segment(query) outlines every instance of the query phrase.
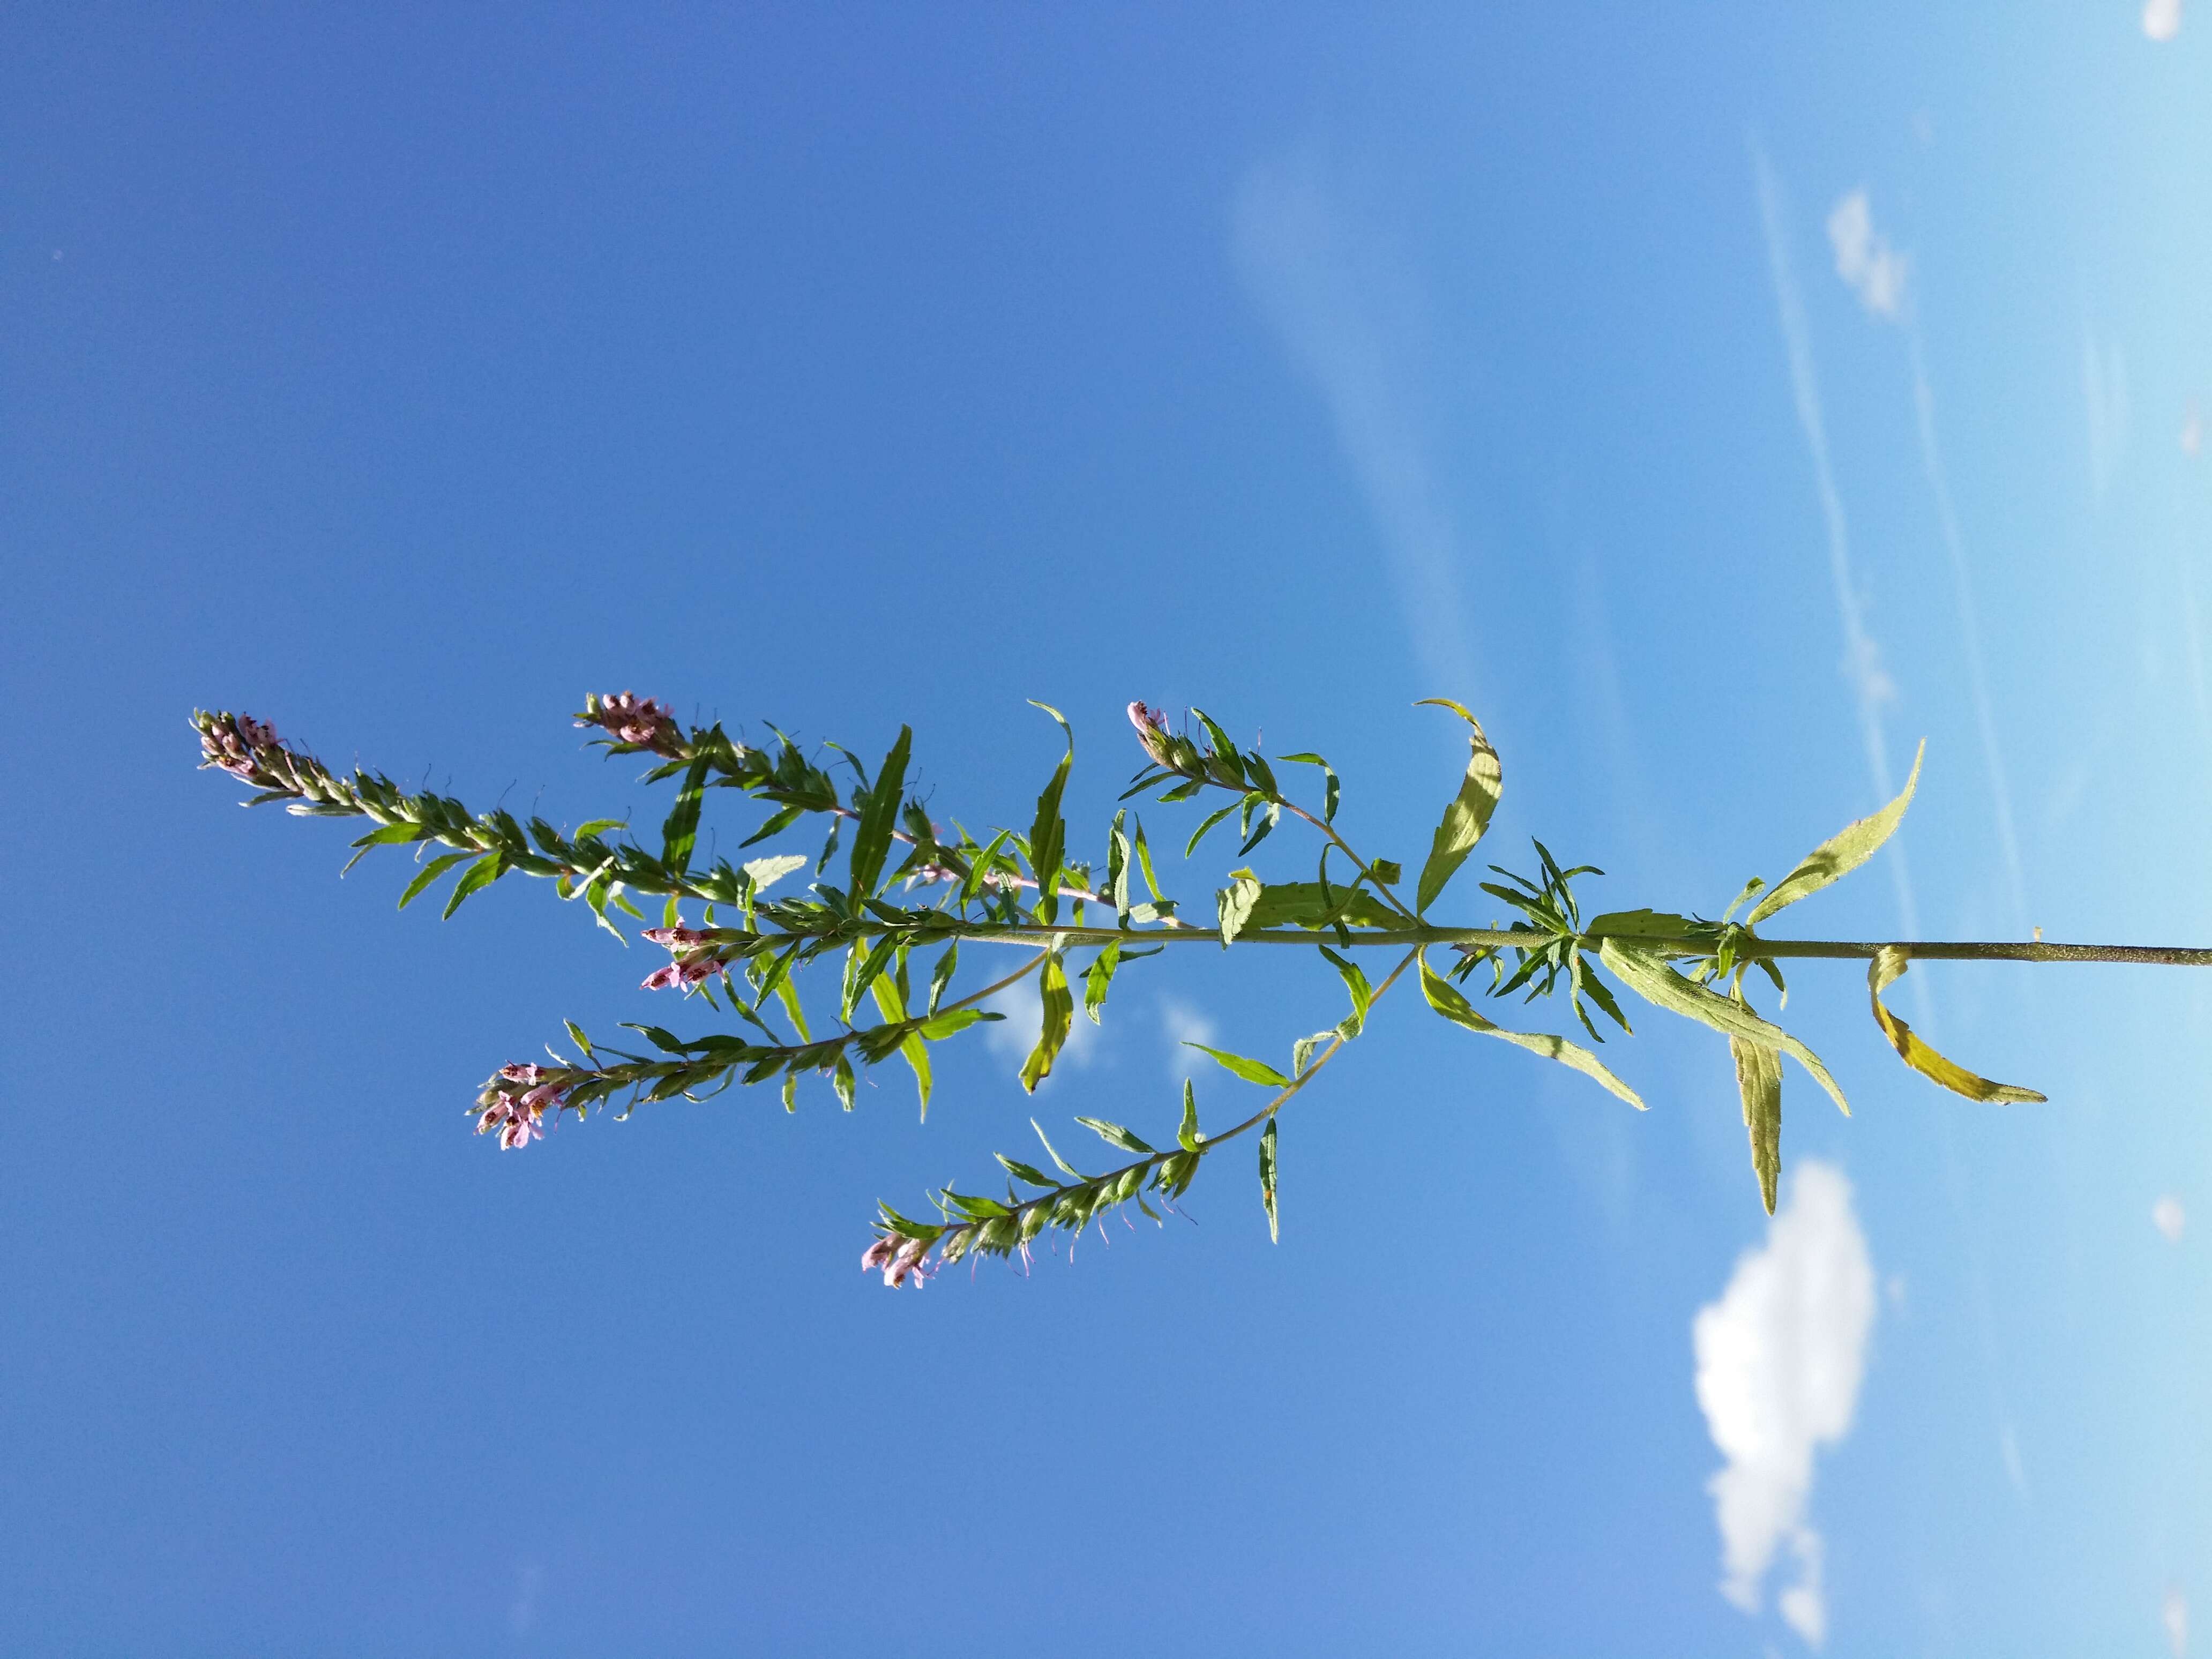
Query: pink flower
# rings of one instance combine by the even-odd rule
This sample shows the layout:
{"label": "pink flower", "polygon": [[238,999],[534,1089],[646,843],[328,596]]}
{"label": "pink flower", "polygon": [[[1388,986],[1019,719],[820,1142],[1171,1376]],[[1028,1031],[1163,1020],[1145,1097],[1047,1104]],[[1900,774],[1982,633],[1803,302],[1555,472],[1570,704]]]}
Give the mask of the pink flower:
{"label": "pink flower", "polygon": [[497,1133],[501,1149],[516,1150],[544,1136],[543,1118],[550,1111],[556,1118],[575,1079],[531,1063],[510,1063],[501,1069],[479,1096],[477,1133]]}
{"label": "pink flower", "polygon": [[641,933],[642,938],[675,951],[685,950],[712,941],[715,936],[712,930],[672,927],[648,928]]}
{"label": "pink flower", "polygon": [[886,1287],[898,1287],[912,1279],[917,1288],[937,1270],[923,1259],[929,1248],[929,1242],[891,1233],[878,1237],[864,1254],[861,1263],[863,1271],[882,1270]]}
{"label": "pink flower", "polygon": [[611,732],[620,741],[667,754],[675,752],[677,729],[672,709],[649,698],[641,700],[627,690],[598,699],[587,706],[586,715],[577,721],[578,725],[599,725]]}
{"label": "pink flower", "polygon": [[708,956],[686,961],[672,963],[649,975],[641,983],[641,988],[653,989],[688,987],[697,984],[722,972],[726,965],[720,958]]}

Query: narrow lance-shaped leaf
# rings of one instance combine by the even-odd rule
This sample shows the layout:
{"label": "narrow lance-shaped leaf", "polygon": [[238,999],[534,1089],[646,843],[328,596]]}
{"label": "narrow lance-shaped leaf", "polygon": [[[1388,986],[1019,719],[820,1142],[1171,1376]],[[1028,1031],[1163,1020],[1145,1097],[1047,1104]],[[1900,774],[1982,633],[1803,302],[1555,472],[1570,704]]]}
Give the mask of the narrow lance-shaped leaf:
{"label": "narrow lance-shaped leaf", "polygon": [[1183,1091],[1183,1114],[1178,1133],[1178,1142],[1186,1152],[1197,1152],[1203,1142],[1194,1096],[1194,1087],[1189,1079],[1186,1078]]}
{"label": "narrow lance-shaped leaf", "polygon": [[1423,992],[1431,1008],[1440,1015],[1476,1033],[1501,1039],[1583,1073],[1620,1098],[1639,1109],[1645,1109],[1645,1102],[1587,1048],[1564,1038],[1547,1034],[1519,1033],[1498,1026],[1478,1012],[1460,992],[1431,968],[1424,954],[1419,963]]}
{"label": "narrow lance-shaped leaf", "polygon": [[1345,983],[1352,1005],[1352,1012],[1340,1026],[1348,1038],[1360,1035],[1374,994],[1364,972],[1352,961],[1325,946],[1319,946],[1321,952],[1336,969]]}
{"label": "narrow lance-shaped leaf", "polygon": [[1882,1004],[1881,993],[1910,968],[1909,953],[1893,945],[1879,951],[1869,967],[1869,990],[1874,1016],[1890,1043],[1908,1066],[1945,1088],[1973,1100],[1997,1103],[2043,1103],[2048,1097],[2028,1088],[1997,1083],[1974,1074],[1938,1053]]}
{"label": "narrow lance-shaped leaf", "polygon": [[1471,727],[1469,763],[1458,793],[1433,835],[1431,848],[1418,879],[1415,910],[1425,913],[1466,860],[1487,828],[1502,792],[1502,770],[1498,756],[1474,716],[1462,705],[1448,698],[1421,699],[1421,703],[1446,708],[1459,714]]}
{"label": "narrow lance-shaped leaf", "polygon": [[1020,1079],[1025,1091],[1032,1092],[1049,1073],[1072,1027],[1073,1000],[1067,984],[1060,952],[1056,949],[1047,952],[1038,981],[1042,1017],[1039,1038],[1022,1068]]}
{"label": "narrow lance-shaped leaf", "polygon": [[1774,1214],[1780,1164],[1781,1102],[1782,1081],[1779,1051],[1765,1044],[1731,1036],[1729,1042],[1748,1135],[1753,1164],[1766,1213]]}
{"label": "narrow lance-shaped leaf", "polygon": [[1699,987],[1668,968],[1660,954],[1608,938],[1601,943],[1601,961],[1633,990],[1656,1006],[1705,1024],[1733,1038],[1741,1037],[1786,1053],[1803,1065],[1848,1116],[1848,1103],[1826,1067],[1804,1042],[1758,1016],[1741,1003]]}
{"label": "narrow lance-shaped leaf", "polygon": [[855,902],[875,893],[890,843],[902,800],[912,739],[911,729],[904,725],[881,766],[874,787],[861,797],[859,822],[854,837],[850,864],[851,891]]}
{"label": "narrow lance-shaped leaf", "polygon": [[690,855],[696,842],[708,766],[708,757],[703,754],[691,761],[672,809],[664,825],[664,848],[661,861],[670,872],[679,874],[688,869]]}
{"label": "narrow lance-shaped leaf", "polygon": [[1263,1129],[1259,1142],[1259,1170],[1263,1202],[1269,1224],[1271,1243],[1279,1243],[1279,1219],[1277,1200],[1277,1120],[1271,1116]]}
{"label": "narrow lance-shaped leaf", "polygon": [[1193,1048],[1209,1055],[1233,1074],[1244,1080],[1262,1085],[1278,1088],[1287,1088],[1293,1080],[1264,1062],[1195,1042],[1185,1042],[1183,1046]]}
{"label": "narrow lance-shaped leaf", "polygon": [[[1058,876],[1065,849],[1065,826],[1061,813],[1061,801],[1072,765],[1073,745],[1072,729],[1058,710],[1031,699],[1032,704],[1051,715],[1066,736],[1067,749],[1039,799],[1030,843],[1032,873],[1040,888],[1035,915],[1048,927],[1057,921],[1059,908]],[[1050,1061],[1048,1056],[1043,1069],[1048,1072]]]}
{"label": "narrow lance-shaped leaf", "polygon": [[1791,903],[1824,888],[1866,862],[1894,832],[1911,802],[1925,751],[1924,738],[1918,746],[1912,769],[1903,791],[1880,811],[1853,823],[1810,853],[1795,869],[1765,896],[1744,920],[1751,927]]}
{"label": "narrow lance-shaped leaf", "polygon": [[[919,1091],[921,1117],[925,1123],[933,1085],[933,1070],[925,1038],[917,1031],[909,1031],[901,1041],[900,1050],[915,1075]],[[908,1017],[902,996],[895,980],[887,975],[875,979],[871,988],[880,1011],[890,1022],[903,1022]]]}
{"label": "narrow lance-shaped leaf", "polygon": [[1117,939],[1107,943],[1085,974],[1085,1013],[1094,1024],[1102,1024],[1102,1012],[1121,954],[1121,942]]}
{"label": "narrow lance-shaped leaf", "polygon": [[463,851],[440,855],[429,860],[409,884],[398,902],[398,908],[404,909],[453,866],[466,860],[472,855]]}
{"label": "narrow lance-shaped leaf", "polygon": [[504,854],[495,852],[484,855],[465,871],[456,884],[443,913],[443,917],[449,919],[466,899],[504,873],[507,866]]}

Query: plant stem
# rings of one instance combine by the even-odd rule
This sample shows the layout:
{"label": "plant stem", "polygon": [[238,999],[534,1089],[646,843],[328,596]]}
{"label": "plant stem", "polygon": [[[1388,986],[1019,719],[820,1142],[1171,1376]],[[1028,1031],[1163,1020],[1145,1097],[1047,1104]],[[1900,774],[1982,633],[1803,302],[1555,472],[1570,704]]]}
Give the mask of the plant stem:
{"label": "plant stem", "polygon": [[[1885,949],[1899,949],[1914,961],[1970,960],[2039,963],[2098,963],[2212,967],[2212,948],[2116,945],[2075,945],[2036,941],[1792,940],[1741,937],[1735,951],[1741,959],[1870,959]],[[963,941],[1039,945],[1057,939],[1068,946],[1123,943],[1221,943],[1219,929],[1188,928],[1171,933],[1101,927],[985,925],[957,932]],[[1350,945],[1404,948],[1465,945],[1480,948],[1532,948],[1549,942],[1555,936],[1531,930],[1425,927],[1418,929],[1348,929]],[[1302,928],[1247,929],[1235,935],[1236,945],[1344,945],[1347,940],[1332,931]],[[1712,953],[1710,943],[1685,937],[1635,935],[1633,943],[1669,957],[1704,957]],[[1601,935],[1578,935],[1593,945]]]}

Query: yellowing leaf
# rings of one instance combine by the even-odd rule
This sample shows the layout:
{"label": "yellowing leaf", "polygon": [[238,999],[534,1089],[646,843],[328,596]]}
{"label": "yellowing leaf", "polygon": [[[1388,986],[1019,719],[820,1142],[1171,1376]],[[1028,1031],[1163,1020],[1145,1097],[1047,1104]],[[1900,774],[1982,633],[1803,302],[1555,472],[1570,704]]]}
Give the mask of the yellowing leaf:
{"label": "yellowing leaf", "polygon": [[1908,1066],[1948,1090],[1974,1100],[1999,1103],[2043,1103],[2048,1097],[2034,1090],[1993,1082],[1966,1070],[1937,1052],[1881,1003],[1881,992],[1905,973],[1910,966],[1907,951],[1891,945],[1880,950],[1869,966],[1869,991],[1874,1016],[1892,1045]]}
{"label": "yellowing leaf", "polygon": [[1460,703],[1443,697],[1421,700],[1421,704],[1444,707],[1461,715],[1471,728],[1469,763],[1459,790],[1433,835],[1431,847],[1417,884],[1416,910],[1424,913],[1468,856],[1486,830],[1502,792],[1502,769],[1498,757],[1474,716]]}
{"label": "yellowing leaf", "polygon": [[1753,927],[1784,907],[1821,889],[1866,862],[1895,830],[1911,802],[1925,751],[1925,739],[1919,746],[1904,791],[1878,812],[1852,823],[1809,854],[1793,871],[1765,895],[1745,919],[1745,926]]}
{"label": "yellowing leaf", "polygon": [[1661,955],[1610,938],[1601,941],[1601,961],[1633,990],[1656,1006],[1702,1023],[1734,1039],[1740,1038],[1786,1053],[1803,1065],[1848,1116],[1850,1109],[1843,1094],[1822,1062],[1802,1041],[1765,1020],[1735,1000],[1705,989],[1670,969]]}
{"label": "yellowing leaf", "polygon": [[1042,1021],[1039,1038],[1021,1070],[1020,1079],[1025,1091],[1032,1092],[1050,1073],[1055,1060],[1071,1030],[1074,1001],[1067,983],[1060,952],[1057,949],[1048,951],[1042,969],[1038,988],[1042,1008]]}
{"label": "yellowing leaf", "polygon": [[1516,1033],[1496,1025],[1477,1012],[1465,996],[1430,967],[1424,956],[1419,963],[1423,992],[1432,1009],[1443,1017],[1476,1033],[1499,1038],[1580,1071],[1639,1110],[1646,1109],[1644,1100],[1588,1049],[1555,1035]]}
{"label": "yellowing leaf", "polygon": [[1779,1146],[1781,1125],[1781,1073],[1779,1051],[1761,1043],[1731,1036],[1730,1044],[1754,1168],[1765,1209],[1770,1216],[1774,1213],[1780,1164]]}

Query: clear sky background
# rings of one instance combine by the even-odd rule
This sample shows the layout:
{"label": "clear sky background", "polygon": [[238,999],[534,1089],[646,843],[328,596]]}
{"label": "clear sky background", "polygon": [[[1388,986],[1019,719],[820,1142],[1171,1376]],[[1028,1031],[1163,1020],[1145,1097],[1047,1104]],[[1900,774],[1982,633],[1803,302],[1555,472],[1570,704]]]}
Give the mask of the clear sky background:
{"label": "clear sky background", "polygon": [[[1855,1097],[1853,1121],[1790,1078],[1782,1220],[1760,1214],[1724,1051],[1653,1016],[1608,1054],[1653,1103],[1647,1115],[1397,999],[1283,1121],[1280,1245],[1242,1160],[1200,1178],[1185,1224],[893,1295],[855,1270],[870,1218],[1085,1112],[1170,1133],[1187,1034],[1268,1054],[1336,1017],[1340,990],[1319,963],[1176,956],[1125,972],[1101,1030],[1033,1102],[987,1042],[947,1047],[928,1125],[890,1073],[846,1116],[827,1091],[650,1108],[502,1156],[462,1115],[484,1073],[560,1032],[670,1012],[635,986],[655,953],[619,948],[536,884],[503,883],[450,921],[396,910],[398,854],[338,879],[343,827],[238,811],[228,780],[194,771],[193,707],[252,710],[316,752],[568,822],[663,809],[568,724],[586,691],[623,689],[881,753],[905,720],[935,805],[970,824],[1024,822],[1058,745],[1033,696],[1077,724],[1072,834],[1096,857],[1142,697],[1335,758],[1363,844],[1416,860],[1465,754],[1440,694],[1480,712],[1506,766],[1490,856],[1525,866],[1528,835],[1609,872],[1593,898],[1712,912],[1893,789],[1923,735],[1930,758],[1896,857],[1789,915],[1784,932],[2212,942],[2207,476],[2194,411],[2212,409],[2212,14],[2121,2],[1972,8],[1553,8],[763,9],[15,7],[0,31],[0,672],[15,709],[0,1138],[0,1644],[21,1654],[940,1654],[1012,1642],[1057,1653],[2181,1654],[2212,1594],[2212,1173],[2206,983],[2152,970],[1921,969],[1893,997],[1942,1048],[2051,1102],[1973,1107],[1897,1066],[1848,967],[1798,972],[1790,1012]],[[1232,858],[1217,844],[1170,884],[1202,902]],[[1210,1115],[1250,1092],[1218,1073],[1198,1080]],[[1303,875],[1308,853],[1282,833],[1261,870]],[[1442,912],[1490,919],[1469,879]]]}

